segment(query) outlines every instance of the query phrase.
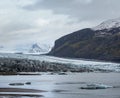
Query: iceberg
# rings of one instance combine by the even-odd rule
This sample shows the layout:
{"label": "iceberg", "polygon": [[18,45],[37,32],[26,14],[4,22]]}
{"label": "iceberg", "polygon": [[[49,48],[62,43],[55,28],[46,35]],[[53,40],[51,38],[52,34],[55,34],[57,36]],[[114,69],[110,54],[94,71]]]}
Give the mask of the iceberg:
{"label": "iceberg", "polygon": [[103,89],[112,88],[114,86],[110,86],[102,84],[88,84],[85,86],[80,88],[83,89]]}

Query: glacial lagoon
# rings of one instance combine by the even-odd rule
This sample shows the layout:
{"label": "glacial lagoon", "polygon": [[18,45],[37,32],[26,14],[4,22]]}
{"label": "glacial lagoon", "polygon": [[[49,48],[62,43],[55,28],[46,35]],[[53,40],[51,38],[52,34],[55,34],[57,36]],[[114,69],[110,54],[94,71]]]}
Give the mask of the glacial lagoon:
{"label": "glacial lagoon", "polygon": [[[0,98],[116,98],[120,98],[120,74],[118,73],[95,73],[91,72],[93,73],[69,73],[66,75],[50,75],[50,73],[41,73],[41,75],[20,75],[0,76],[0,88],[18,88],[27,89],[42,90],[46,92],[31,92],[33,91],[27,92],[0,92],[0,94],[7,94],[6,95],[14,94],[11,96],[6,96],[4,95],[4,97],[1,95]],[[81,87],[91,83],[101,83],[107,85],[113,86],[113,88],[103,89],[90,90],[85,89],[81,89]],[[18,85],[12,86],[8,84],[11,83],[25,83],[27,82],[31,82],[31,84],[29,85],[23,84],[25,85]],[[23,96],[26,95],[32,95],[30,96]],[[16,96],[20,94],[22,95],[20,96]],[[33,95],[35,96],[32,96]]]}
{"label": "glacial lagoon", "polygon": [[[80,73],[74,72],[66,72],[65,74],[61,74],[48,72],[36,72],[34,75],[33,73],[28,75],[1,75],[0,78],[0,98],[120,98],[120,65],[119,63],[105,62],[96,61],[84,60],[71,59],[52,57],[43,55],[37,56],[39,55],[32,55],[14,54],[0,54],[0,57],[5,58],[20,58],[18,59],[25,58],[35,60],[46,61],[53,62],[57,62],[61,63],[77,65],[79,67],[83,66],[88,67],[94,69],[100,68],[110,70],[106,72],[99,72],[101,71],[95,72],[97,71],[91,72],[86,72]],[[111,86],[111,88],[103,89],[81,89],[81,87],[83,87],[87,85],[88,84],[101,84]],[[16,82],[18,84],[16,85],[14,85]],[[21,85],[17,85],[19,84],[23,84]],[[12,84],[13,84],[13,85],[9,85]]]}

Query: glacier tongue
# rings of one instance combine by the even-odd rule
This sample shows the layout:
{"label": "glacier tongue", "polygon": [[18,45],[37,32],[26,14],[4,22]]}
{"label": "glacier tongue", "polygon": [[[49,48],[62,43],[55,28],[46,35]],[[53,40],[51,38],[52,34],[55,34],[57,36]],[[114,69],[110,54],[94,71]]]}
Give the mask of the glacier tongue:
{"label": "glacier tongue", "polygon": [[103,22],[99,25],[95,27],[91,28],[94,30],[99,30],[108,29],[120,27],[120,18],[115,18],[117,19],[111,19]]}
{"label": "glacier tongue", "polygon": [[44,61],[58,63],[71,65],[75,66],[74,65],[78,66],[79,69],[79,67],[82,68],[92,69],[94,71],[99,70],[97,71],[101,71],[106,70],[107,73],[107,71],[116,72],[120,72],[120,63],[104,62],[96,61],[92,61],[84,59],[79,59],[81,60],[76,59],[72,59],[62,58],[50,56],[42,55],[35,55],[19,54],[14,54],[4,53],[0,53],[0,57],[3,58],[10,58],[25,59],[35,60]]}

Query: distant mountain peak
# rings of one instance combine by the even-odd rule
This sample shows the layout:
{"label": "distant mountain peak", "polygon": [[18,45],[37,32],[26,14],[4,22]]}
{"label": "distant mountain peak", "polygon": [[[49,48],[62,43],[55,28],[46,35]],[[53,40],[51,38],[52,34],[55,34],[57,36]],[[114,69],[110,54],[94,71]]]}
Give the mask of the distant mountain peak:
{"label": "distant mountain peak", "polygon": [[40,46],[36,43],[32,45],[32,48],[40,48]]}
{"label": "distant mountain peak", "polygon": [[101,24],[91,29],[95,30],[99,30],[108,29],[116,28],[120,27],[120,17],[115,19],[110,19],[101,23]]}
{"label": "distant mountain peak", "polygon": [[32,45],[30,51],[29,49],[29,53],[45,53],[49,52],[50,48],[51,47],[45,44],[40,44],[36,43]]}
{"label": "distant mountain peak", "polygon": [[48,53],[51,49],[51,45],[47,44],[40,43],[42,44],[38,43],[33,43],[31,44],[27,44],[19,45],[14,47],[10,47],[0,46],[0,52],[3,53],[18,53],[31,54],[41,54]]}

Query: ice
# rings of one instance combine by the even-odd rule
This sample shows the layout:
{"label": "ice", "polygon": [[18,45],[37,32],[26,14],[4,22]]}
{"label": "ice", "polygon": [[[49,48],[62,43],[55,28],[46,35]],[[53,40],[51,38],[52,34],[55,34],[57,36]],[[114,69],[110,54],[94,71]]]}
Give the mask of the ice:
{"label": "ice", "polygon": [[93,84],[88,84],[85,86],[81,87],[81,89],[102,89],[113,88],[113,86],[106,85],[104,84],[99,84],[95,83]]}
{"label": "ice", "polygon": [[35,55],[23,54],[19,54],[5,53],[0,53],[0,57],[11,58],[27,59],[36,60],[44,61],[53,62],[66,64],[73,65],[77,65],[79,67],[83,67],[88,68],[94,70],[98,70],[96,69],[101,70],[106,70],[111,71],[120,72],[120,65],[119,63],[105,62],[92,60],[80,59],[74,59],[62,58],[50,56],[42,55]]}

